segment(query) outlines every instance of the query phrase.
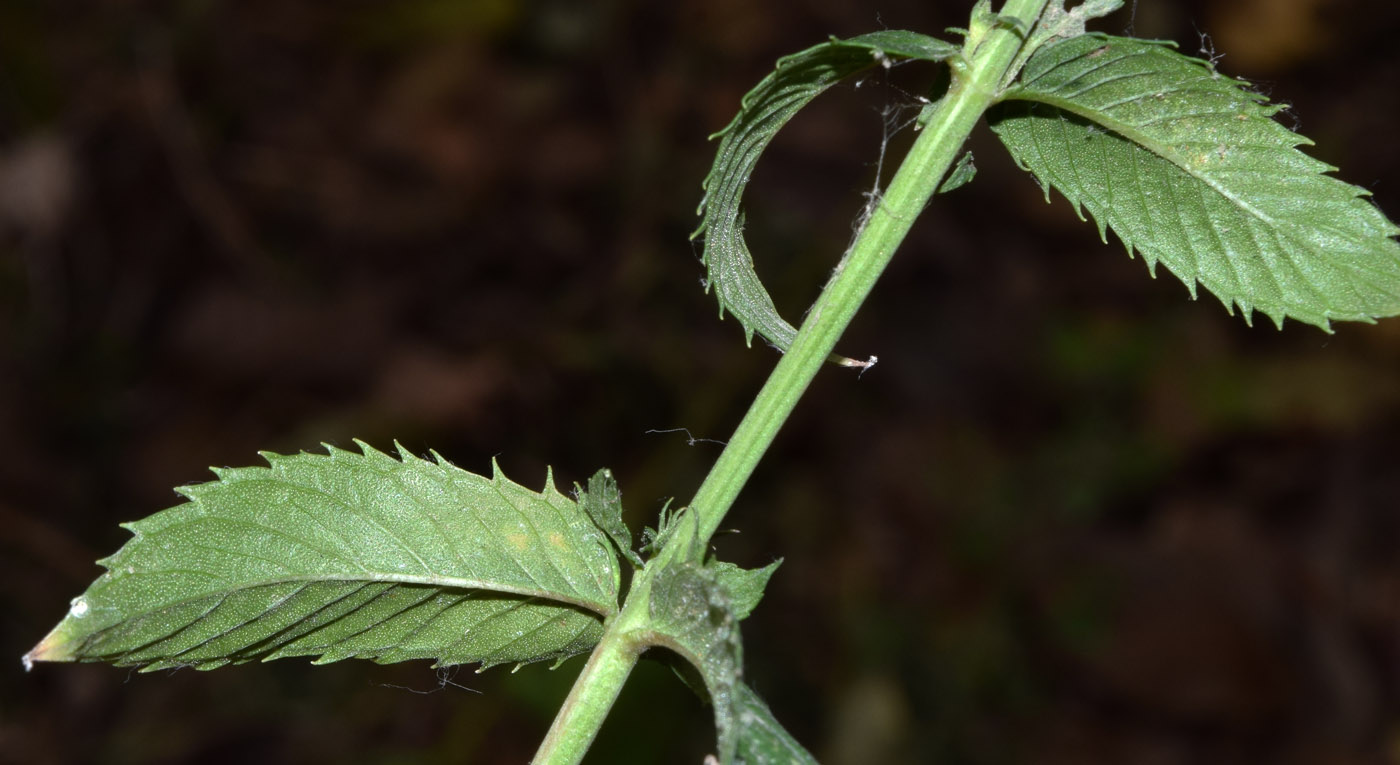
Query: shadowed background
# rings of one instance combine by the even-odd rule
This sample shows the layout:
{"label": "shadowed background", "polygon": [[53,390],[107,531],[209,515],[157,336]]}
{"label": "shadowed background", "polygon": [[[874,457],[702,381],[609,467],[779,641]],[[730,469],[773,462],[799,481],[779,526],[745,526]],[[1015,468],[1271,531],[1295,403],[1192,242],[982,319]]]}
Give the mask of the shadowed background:
{"label": "shadowed background", "polygon": [[[495,456],[512,479],[537,487],[551,463],[562,489],[606,464],[618,475],[632,527],[651,522],[667,497],[686,502],[720,447],[686,437],[726,439],[777,357],[769,348],[745,349],[735,320],[717,321],[688,237],[717,131],[776,58],[825,39],[890,27],[932,32],[965,23],[970,2],[448,2],[0,0],[0,657],[0,761],[22,763],[521,762],[529,758],[578,668],[435,672],[424,663],[309,667],[305,661],[144,675],[104,666],[42,666],[25,676],[18,662],[129,535],[116,525],[176,503],[171,486],[210,479],[206,466],[256,464],[258,449],[286,452],[360,439],[442,454],[478,472]],[[1206,294],[1196,303],[1164,268],[1155,282],[1057,198],[1050,205],[983,129],[974,139],[978,179],[930,206],[840,348],[882,362],[865,376],[825,369],[728,517],[719,554],[748,567],[786,558],[745,630],[748,679],[824,763],[1380,763],[1400,759],[1400,322],[1339,326],[1335,335],[1259,317],[1251,330]],[[1313,0],[1144,1],[1096,26],[1223,51],[1221,68],[1296,106],[1281,118],[1318,142],[1313,152],[1400,213],[1398,5]],[[782,310],[797,319],[847,243],[890,121],[906,120],[933,71],[910,65],[825,95],[778,137],[747,196],[749,242]],[[712,745],[709,713],[665,670],[644,664],[603,732],[591,762],[699,762]],[[908,145],[908,130],[892,138],[891,161]]]}

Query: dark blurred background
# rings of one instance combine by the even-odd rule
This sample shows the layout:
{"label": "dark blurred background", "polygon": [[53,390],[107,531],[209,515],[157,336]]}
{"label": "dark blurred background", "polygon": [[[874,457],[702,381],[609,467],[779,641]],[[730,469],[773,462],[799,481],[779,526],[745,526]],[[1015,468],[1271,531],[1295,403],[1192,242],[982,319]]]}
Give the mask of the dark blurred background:
{"label": "dark blurred background", "polygon": [[[19,661],[129,535],[116,525],[176,503],[171,486],[210,479],[206,466],[257,464],[256,453],[395,440],[483,472],[494,455],[515,480],[539,486],[550,463],[562,488],[607,465],[619,476],[634,529],[694,491],[720,447],[687,437],[726,439],[777,357],[768,347],[745,348],[736,322],[718,320],[688,236],[714,144],[706,142],[778,56],[823,40],[888,27],[934,32],[965,23],[969,2],[596,1],[0,0],[0,657],[0,761],[22,763],[525,762],[579,668],[436,672],[424,664],[274,664],[144,675],[104,666],[41,666],[24,675]],[[980,173],[973,184],[934,201],[840,347],[882,361],[865,376],[825,369],[728,518],[718,553],[745,566],[786,558],[746,632],[748,678],[824,763],[1379,763],[1400,761],[1400,324],[1340,325],[1335,335],[1257,317],[1252,330],[1205,294],[1195,303],[1165,270],[1156,281],[1056,198],[1050,206],[983,130],[972,142]],[[1400,4],[1335,0],[1144,0],[1097,25],[1224,53],[1220,66],[1295,106],[1281,118],[1318,142],[1313,152],[1400,213]],[[783,311],[799,317],[848,241],[890,119],[907,118],[933,71],[910,65],[825,95],[776,141],[747,196],[750,243]],[[632,679],[590,762],[699,763],[712,744],[709,714],[666,670],[647,663]],[[891,138],[891,161],[908,145],[908,130]]]}

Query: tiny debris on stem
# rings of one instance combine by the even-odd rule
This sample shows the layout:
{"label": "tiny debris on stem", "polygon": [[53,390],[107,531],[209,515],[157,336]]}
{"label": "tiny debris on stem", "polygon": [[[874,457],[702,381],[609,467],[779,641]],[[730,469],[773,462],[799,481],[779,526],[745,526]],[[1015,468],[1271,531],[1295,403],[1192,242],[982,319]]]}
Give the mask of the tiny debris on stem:
{"label": "tiny debris on stem", "polygon": [[856,368],[861,370],[861,374],[874,366],[878,363],[878,355],[871,355],[864,361],[848,358],[841,358],[837,363],[841,366],[849,368]]}

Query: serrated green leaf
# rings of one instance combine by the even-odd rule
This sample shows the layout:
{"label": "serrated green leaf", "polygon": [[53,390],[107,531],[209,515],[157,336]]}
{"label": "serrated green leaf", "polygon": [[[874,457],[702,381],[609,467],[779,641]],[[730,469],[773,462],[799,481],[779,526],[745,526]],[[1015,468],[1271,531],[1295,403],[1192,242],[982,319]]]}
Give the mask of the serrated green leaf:
{"label": "serrated green leaf", "polygon": [[1193,297],[1199,281],[1231,310],[1239,305],[1247,322],[1258,309],[1280,326],[1286,316],[1330,330],[1330,320],[1368,320],[1400,313],[1400,246],[1393,238],[1399,231],[1366,197],[1368,192],[1324,174],[1335,169],[1295,149],[1311,142],[1270,118],[1282,107],[1268,105],[1243,82],[1219,75],[1209,62],[1187,57],[1161,43],[1087,34],[1047,45],[1028,59],[1020,81],[989,116],[995,131],[1021,165],[1031,171],[1047,191],[1052,187],[1095,218],[1102,237],[1110,227],[1130,250],[1140,251],[1152,272],[1159,261],[1185,282]]}
{"label": "serrated green leaf", "polygon": [[714,288],[722,315],[727,311],[738,319],[749,344],[755,332],[782,351],[789,349],[797,330],[781,317],[754,269],[752,257],[743,237],[742,195],[759,157],[780,128],[811,100],[836,82],[860,71],[902,59],[944,60],[958,53],[958,47],[927,35],[890,29],[845,40],[833,40],[779,60],[776,69],[743,98],[740,113],[715,137],[722,137],[713,167],[703,184],[705,192],[699,211],[703,221],[694,236],[704,235],[703,261],[708,273],[706,289]]}
{"label": "serrated green leaf", "polygon": [[617,551],[637,567],[641,567],[643,562],[639,554],[633,550],[631,533],[623,520],[623,510],[621,502],[621,492],[610,470],[605,468],[598,471],[589,479],[587,491],[575,488],[580,497],[580,503],[596,525],[611,538]]}
{"label": "serrated green leaf", "polygon": [[399,460],[360,443],[363,455],[328,447],[328,454],[264,455],[270,466],[214,470],[219,480],[178,489],[189,502],[125,526],[136,535],[116,554],[99,562],[108,569],[74,602],[68,614],[24,661],[103,661],[152,669],[179,666],[207,668],[253,660],[310,655],[319,663],[360,656],[383,663],[419,658],[435,659],[439,665],[480,662],[485,666],[564,658],[590,649],[602,635],[602,619],[617,610],[620,569],[606,537],[577,505],[554,489],[550,478],[542,492],[530,491],[497,473],[490,479],[461,470],[435,454],[432,462],[400,450]]}
{"label": "serrated green leaf", "polygon": [[685,562],[668,565],[657,572],[652,582],[648,608],[654,642],[676,652],[698,671],[714,710],[720,762],[724,765],[734,762],[737,743],[736,722],[740,699],[736,692],[742,673],[742,649],[738,618],[735,613],[732,598],[720,581],[720,574],[711,566]]}
{"label": "serrated green leaf", "polygon": [[746,765],[817,765],[816,759],[803,747],[778,723],[768,706],[753,690],[742,682],[736,687],[737,761]]}

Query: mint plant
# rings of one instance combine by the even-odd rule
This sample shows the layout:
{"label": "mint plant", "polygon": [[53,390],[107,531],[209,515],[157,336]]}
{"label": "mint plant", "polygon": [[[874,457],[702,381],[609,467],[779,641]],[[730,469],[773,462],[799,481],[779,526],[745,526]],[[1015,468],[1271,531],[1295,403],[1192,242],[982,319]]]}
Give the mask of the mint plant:
{"label": "mint plant", "polygon": [[[268,466],[215,470],[216,481],[178,489],[187,502],[126,526],[134,535],[24,661],[103,661],[148,671],[310,655],[317,664],[359,656],[381,662],[431,658],[436,665],[558,663],[587,652],[588,659],[534,759],[539,763],[580,762],[636,662],[651,648],[668,648],[680,675],[713,706],[718,762],[814,762],[746,682],[740,624],[755,608],[778,564],[750,571],[713,558],[709,541],[809,383],[828,360],[862,368],[874,363],[833,355],[838,340],[931,196],[972,179],[962,145],[983,118],[1017,161],[1048,191],[1055,189],[1154,268],[1161,262],[1195,294],[1200,284],[1249,322],[1256,309],[1281,327],[1287,317],[1331,331],[1333,320],[1371,321],[1400,313],[1400,231],[1358,189],[1327,174],[1332,169],[1296,149],[1308,141],[1272,119],[1278,109],[1241,82],[1167,44],[1086,32],[1085,23],[1121,7],[1119,0],[1088,0],[1070,9],[1060,0],[1008,0],[998,12],[982,0],[955,42],[911,32],[886,31],[824,43],[790,56],[744,98],[740,112],[723,131],[700,209],[707,286],[751,342],[755,333],[784,354],[690,503],[662,515],[637,541],[622,520],[622,494],[607,469],[565,496],[549,476],[540,490],[459,470],[440,456],[329,448],[325,454],[264,455]],[[743,234],[742,194],[755,165],[779,128],[823,90],[860,72],[906,60],[947,67],[949,78],[918,119],[919,136],[892,179],[858,221],[856,237],[799,328],[782,318],[757,274]]]}

